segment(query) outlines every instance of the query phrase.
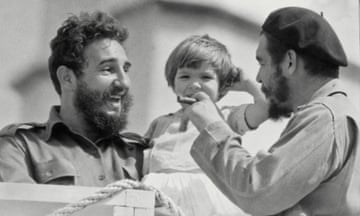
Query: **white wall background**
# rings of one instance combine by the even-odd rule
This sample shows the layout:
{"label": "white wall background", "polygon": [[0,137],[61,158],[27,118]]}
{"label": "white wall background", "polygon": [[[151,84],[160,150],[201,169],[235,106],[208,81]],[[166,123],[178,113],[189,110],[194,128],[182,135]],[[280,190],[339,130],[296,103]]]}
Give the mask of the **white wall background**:
{"label": "white wall background", "polygon": [[[131,78],[133,83],[132,90],[135,96],[135,104],[130,115],[130,124],[128,129],[143,134],[151,120],[160,115],[175,111],[178,107],[171,90],[167,85],[163,74],[165,62],[170,52],[181,40],[190,35],[207,33],[221,41],[226,45],[232,54],[234,62],[255,77],[258,68],[255,58],[255,52],[259,27],[271,11],[277,8],[287,6],[299,6],[308,7],[318,12],[322,11],[337,32],[348,56],[351,67],[344,69],[342,75],[356,105],[360,108],[360,98],[358,94],[360,90],[359,25],[359,1],[351,0],[286,0],[261,1],[249,0],[177,0],[160,1],[150,0],[67,0],[59,1],[37,0],[0,0],[0,65],[1,69],[0,90],[0,127],[13,122],[34,121],[46,121],[50,106],[59,102],[47,74],[46,64],[49,53],[49,41],[55,34],[56,29],[69,14],[87,10],[92,11],[97,9],[107,11],[120,18],[128,28],[130,32],[130,37],[126,44],[129,56],[133,63]],[[261,148],[267,148],[278,136],[282,128],[286,122],[276,123],[268,121],[257,130],[244,136],[245,144],[253,152]],[[212,10],[195,14],[191,12],[179,11],[171,7],[172,3],[199,6]],[[247,95],[239,94],[232,94],[224,98],[223,104],[243,102],[247,102],[251,99]]]}

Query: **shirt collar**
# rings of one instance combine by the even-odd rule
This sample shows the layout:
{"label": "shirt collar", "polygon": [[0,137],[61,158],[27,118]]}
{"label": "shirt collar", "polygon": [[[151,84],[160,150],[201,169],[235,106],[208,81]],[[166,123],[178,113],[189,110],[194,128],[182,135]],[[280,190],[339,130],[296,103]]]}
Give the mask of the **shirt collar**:
{"label": "shirt collar", "polygon": [[309,102],[305,104],[301,105],[297,107],[297,110],[299,110],[312,103],[320,98],[328,96],[335,93],[341,93],[345,95],[346,95],[346,92],[343,87],[339,79],[333,79],[325,84],[316,91],[312,96]]}
{"label": "shirt collar", "polygon": [[[65,124],[61,118],[60,113],[60,106],[53,106],[50,111],[49,117],[47,123],[46,121],[45,140],[48,141],[53,133],[55,125],[62,125],[68,129],[70,131],[72,130]],[[94,143],[99,143],[107,139],[113,138],[114,136],[113,134],[112,136],[104,137],[99,139]],[[115,136],[120,138],[124,137],[120,135],[120,132],[118,136]]]}
{"label": "shirt collar", "polygon": [[47,122],[46,125],[45,136],[45,140],[47,141],[49,140],[51,136],[55,125],[61,124],[67,127],[65,123],[62,120],[59,113],[60,111],[60,106],[53,106],[50,111],[49,117]]}

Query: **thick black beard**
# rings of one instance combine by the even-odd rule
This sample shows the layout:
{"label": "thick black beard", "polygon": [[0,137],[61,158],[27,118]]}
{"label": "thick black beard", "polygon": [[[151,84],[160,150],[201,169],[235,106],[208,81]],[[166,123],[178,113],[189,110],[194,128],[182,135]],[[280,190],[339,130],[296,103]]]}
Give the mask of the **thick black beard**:
{"label": "thick black beard", "polygon": [[275,120],[279,120],[283,118],[289,118],[291,115],[292,111],[291,109],[287,107],[277,103],[272,100],[270,100],[270,104],[268,110],[268,114],[270,119]]}
{"label": "thick black beard", "polygon": [[99,91],[89,89],[86,83],[79,81],[78,86],[75,93],[74,104],[79,113],[82,113],[84,119],[89,126],[95,131],[99,133],[99,135],[106,136],[118,134],[118,133],[126,128],[128,122],[127,118],[129,110],[132,105],[132,96],[127,92],[122,98],[122,105],[120,115],[116,116],[111,116],[100,109],[106,102],[107,97],[110,93],[107,92],[103,94]]}
{"label": "thick black beard", "polygon": [[268,96],[272,95],[272,97],[270,97],[270,100],[268,112],[269,118],[273,120],[278,120],[284,117],[287,118],[291,116],[292,111],[291,107],[287,106],[286,103],[289,99],[289,92],[290,90],[288,82],[286,77],[282,75],[282,71],[280,67],[278,66],[277,66],[274,78],[274,83],[277,83],[276,84],[273,89],[269,90],[263,89],[264,93]]}

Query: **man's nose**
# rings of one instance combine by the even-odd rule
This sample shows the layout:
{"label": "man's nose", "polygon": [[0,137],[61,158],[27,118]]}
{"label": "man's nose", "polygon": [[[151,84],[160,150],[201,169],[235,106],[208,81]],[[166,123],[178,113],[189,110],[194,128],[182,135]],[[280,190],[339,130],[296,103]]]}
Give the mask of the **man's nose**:
{"label": "man's nose", "polygon": [[261,75],[260,74],[260,70],[259,70],[256,77],[256,81],[260,83],[262,83]]}
{"label": "man's nose", "polygon": [[127,93],[126,92],[129,90],[130,86],[130,80],[128,76],[124,77],[123,77],[115,79],[112,83],[113,89],[122,95]]}
{"label": "man's nose", "polygon": [[117,79],[120,83],[122,85],[125,87],[129,87],[131,82],[130,83],[130,79],[127,72],[122,69],[120,69],[116,75],[117,75]]}

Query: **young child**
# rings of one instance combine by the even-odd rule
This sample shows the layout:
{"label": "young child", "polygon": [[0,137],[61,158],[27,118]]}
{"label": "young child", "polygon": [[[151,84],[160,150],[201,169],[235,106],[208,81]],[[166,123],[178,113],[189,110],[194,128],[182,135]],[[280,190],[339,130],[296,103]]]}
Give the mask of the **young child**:
{"label": "young child", "polygon": [[[247,215],[224,195],[217,188],[195,163],[190,154],[190,149],[195,139],[199,133],[195,127],[183,114],[183,108],[188,105],[180,100],[181,109],[171,114],[160,116],[152,122],[144,137],[152,139],[153,147],[144,153],[144,183],[156,187],[172,198],[174,202],[181,207],[186,216],[240,216]],[[243,73],[232,64],[231,57],[224,45],[211,37],[205,36],[191,36],[180,43],[172,52],[166,64],[165,74],[168,84],[173,90],[176,96],[190,97],[197,92],[203,91],[215,102],[221,99],[229,90],[246,91],[254,97],[255,104],[246,104],[235,107],[227,107],[220,109],[225,119],[234,131],[243,134],[248,130],[255,128],[267,119],[267,104],[263,95],[253,82],[245,78]]]}

